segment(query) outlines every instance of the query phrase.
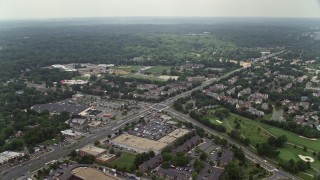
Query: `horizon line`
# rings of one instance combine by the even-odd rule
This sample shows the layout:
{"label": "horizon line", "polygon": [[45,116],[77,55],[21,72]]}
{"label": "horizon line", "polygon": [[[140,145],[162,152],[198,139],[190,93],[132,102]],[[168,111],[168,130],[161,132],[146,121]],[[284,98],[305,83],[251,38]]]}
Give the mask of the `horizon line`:
{"label": "horizon line", "polygon": [[264,19],[320,19],[320,17],[316,17],[310,16],[311,17],[305,16],[301,17],[285,16],[95,16],[89,17],[91,16],[83,17],[79,17],[60,17],[32,18],[1,18],[0,16],[0,21],[29,21],[36,20],[34,21],[45,20],[53,20],[82,19],[103,19],[112,18],[116,19],[127,18],[153,18],[174,19],[193,18],[213,18],[240,19],[245,18]]}

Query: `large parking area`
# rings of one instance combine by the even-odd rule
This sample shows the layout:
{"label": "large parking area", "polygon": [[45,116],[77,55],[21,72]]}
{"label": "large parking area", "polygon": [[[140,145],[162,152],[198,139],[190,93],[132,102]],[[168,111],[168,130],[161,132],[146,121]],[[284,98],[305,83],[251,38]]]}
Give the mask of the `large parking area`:
{"label": "large parking area", "polygon": [[151,105],[147,103],[134,101],[124,100],[113,100],[99,97],[99,96],[86,95],[82,97],[74,99],[75,102],[81,105],[90,106],[88,107],[93,107],[101,113],[93,113],[89,116],[92,120],[92,118],[97,118],[100,120],[107,120],[111,118],[118,119],[123,119],[129,116],[133,115],[138,111],[140,111],[150,107]]}
{"label": "large parking area", "polygon": [[176,129],[173,125],[167,123],[166,124],[167,120],[165,120],[160,117],[160,113],[155,114],[157,115],[150,116],[145,119],[147,119],[145,124],[143,123],[136,125],[134,129],[127,132],[130,134],[141,137],[146,138],[152,140],[158,140],[163,137],[170,133]]}

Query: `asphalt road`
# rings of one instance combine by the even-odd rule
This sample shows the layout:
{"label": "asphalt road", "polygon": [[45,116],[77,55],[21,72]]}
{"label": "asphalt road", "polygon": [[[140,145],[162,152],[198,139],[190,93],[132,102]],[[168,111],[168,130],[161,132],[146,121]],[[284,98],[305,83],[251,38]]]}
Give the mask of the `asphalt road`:
{"label": "asphalt road", "polygon": [[13,167],[10,169],[3,172],[1,173],[3,174],[2,179],[16,179],[22,177],[26,177],[21,179],[26,179],[31,175],[33,171],[44,166],[47,162],[49,162],[53,160],[56,160],[68,155],[72,150],[78,149],[90,143],[92,143],[96,140],[102,139],[107,137],[109,135],[114,133],[120,128],[126,126],[126,123],[139,120],[140,116],[141,115],[150,110],[151,110],[151,107],[142,111],[141,111],[135,115],[123,120],[117,122],[113,122],[103,129],[102,130],[83,138],[76,142],[72,144],[65,146],[61,147],[56,145],[54,150],[42,156],[32,159],[28,161],[24,162],[20,165]]}
{"label": "asphalt road", "polygon": [[255,154],[246,147],[234,141],[227,136],[211,129],[197,121],[186,115],[173,109],[169,106],[166,110],[168,113],[182,120],[184,120],[204,129],[205,131],[220,137],[222,137],[228,140],[228,142],[234,144],[238,147],[242,148],[247,158],[248,159],[256,163],[259,163],[262,167],[268,171],[273,173],[274,175],[269,178],[272,179],[290,179],[294,180],[299,178],[293,176],[290,174],[280,169],[279,169],[271,163]]}
{"label": "asphalt road", "polygon": [[[24,165],[20,166],[20,165],[13,167],[6,171],[2,172],[3,176],[2,179],[16,179],[22,177],[26,177],[25,178],[31,175],[32,171],[42,167],[48,162],[59,159],[69,154],[73,150],[81,148],[87,144],[92,143],[96,140],[102,139],[115,132],[120,128],[124,127],[126,123],[139,120],[140,116],[153,109],[162,110],[167,109],[167,111],[181,119],[188,121],[206,130],[206,131],[217,135],[218,133],[212,130],[189,117],[186,117],[185,115],[170,108],[170,105],[176,100],[181,97],[189,96],[193,91],[200,90],[209,85],[213,82],[218,81],[229,76],[234,73],[243,69],[241,68],[228,73],[223,76],[219,78],[213,78],[206,81],[199,86],[195,88],[168,99],[160,103],[154,105],[149,108],[139,112],[136,114],[123,120],[109,124],[104,129],[82,139],[77,142],[67,146],[62,147],[58,146],[52,151],[43,156],[35,158],[23,163]],[[274,176],[271,176],[275,179],[281,178],[282,179],[298,179],[287,173],[281,170],[276,170],[272,164],[265,160],[257,156],[245,147],[242,148],[246,154],[247,158],[253,161],[260,163],[262,167],[269,171],[274,173]],[[237,143],[233,142],[229,137],[224,137],[236,145]],[[239,143],[238,145],[242,147]]]}

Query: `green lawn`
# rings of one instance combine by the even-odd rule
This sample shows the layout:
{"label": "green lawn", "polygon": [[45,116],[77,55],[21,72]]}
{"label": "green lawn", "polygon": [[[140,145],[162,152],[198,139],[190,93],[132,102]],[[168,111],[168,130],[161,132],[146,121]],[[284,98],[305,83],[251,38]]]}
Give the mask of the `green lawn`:
{"label": "green lawn", "polygon": [[125,168],[129,169],[134,163],[136,155],[135,154],[127,153],[123,152],[121,156],[121,157],[116,160],[112,162],[111,161],[111,165],[117,165],[117,167]]}
{"label": "green lawn", "polygon": [[[272,135],[277,136],[286,135],[288,139],[288,142],[301,146],[306,146],[311,150],[318,152],[320,151],[320,139],[316,140],[316,141],[303,138],[299,137],[300,136],[296,134],[286,130],[279,128],[266,124],[246,118],[236,114],[231,113],[230,117],[227,118],[227,122],[231,122],[228,124],[234,124],[233,122],[235,118],[241,119],[242,120],[241,127],[241,132],[246,136],[245,134],[249,135],[253,135],[256,134],[259,126],[261,128],[261,132],[265,132],[267,135],[269,131]],[[255,138],[253,137],[247,136],[251,139],[251,138]],[[252,132],[253,130],[253,134],[249,132],[251,131]],[[265,129],[266,131],[263,130]]]}
{"label": "green lawn", "polygon": [[77,80],[82,80],[87,81],[91,78],[82,76],[78,75],[80,76],[76,76],[72,79]]}
{"label": "green lawn", "polygon": [[118,70],[122,70],[130,72],[129,73],[133,70],[133,71],[137,71],[145,67],[143,66],[116,66],[111,69]]}
{"label": "green lawn", "polygon": [[[236,114],[230,113],[230,116],[225,119],[221,120],[222,124],[226,127],[228,132],[235,128],[234,120],[236,119],[241,120],[241,126],[240,130],[242,135],[249,138],[253,147],[255,144],[268,141],[267,140],[271,135],[277,136],[286,135],[288,138],[288,142],[302,146],[306,146],[310,149],[319,152],[320,150],[320,144],[319,139],[315,141],[305,139],[300,137],[296,134],[285,130],[250,119]],[[286,145],[286,147],[277,149],[280,151],[279,159],[276,160],[279,162],[282,160],[288,161],[288,160],[292,159],[296,161],[300,159],[298,156],[299,154],[309,156],[314,158],[311,152],[304,152],[302,148],[295,148],[291,145]],[[214,114],[210,114],[205,116],[205,118],[209,119],[211,123],[220,124],[215,120],[220,120]],[[316,169],[320,169],[320,161],[315,159],[315,162],[311,163],[311,166]],[[312,169],[307,171],[307,173],[312,174],[316,174],[316,172]],[[301,177],[307,176],[306,174],[301,173],[297,174]],[[214,109],[209,112],[214,112]]]}
{"label": "green lawn", "polygon": [[[235,126],[234,120],[236,119],[241,120],[241,126],[240,131],[242,135],[249,138],[253,147],[255,144],[263,142],[266,142],[269,136],[268,132],[260,128],[260,132],[258,129],[257,125],[253,123],[250,122],[253,120],[250,120],[247,118],[240,116],[236,114],[230,113],[230,116],[227,118],[219,121],[223,122],[222,125],[223,125],[227,128],[227,132],[229,132],[236,127]],[[221,124],[216,121],[216,120],[220,120],[214,114],[210,114],[210,115],[205,116],[205,118],[209,119],[211,123],[217,124]],[[212,113],[215,111],[211,111]]]}
{"label": "green lawn", "polygon": [[144,71],[144,72],[148,72],[156,76],[157,75],[161,75],[164,70],[169,70],[172,68],[169,66],[155,66],[151,68]]}
{"label": "green lawn", "polygon": [[123,77],[133,78],[140,79],[145,79],[153,81],[163,82],[166,81],[159,78],[155,77],[151,77],[147,76],[149,77],[141,76],[132,74],[130,75],[130,74]]}
{"label": "green lawn", "polygon": [[291,159],[295,160],[296,161],[300,159],[298,156],[300,153],[300,155],[309,156],[313,158],[314,158],[315,161],[312,164],[311,162],[311,166],[317,169],[320,169],[320,161],[315,158],[312,154],[312,153],[308,151],[309,152],[304,152],[303,149],[299,148],[294,148],[294,147],[290,145],[286,145],[286,147],[282,148],[279,149],[280,153],[279,158],[284,160],[287,161]]}

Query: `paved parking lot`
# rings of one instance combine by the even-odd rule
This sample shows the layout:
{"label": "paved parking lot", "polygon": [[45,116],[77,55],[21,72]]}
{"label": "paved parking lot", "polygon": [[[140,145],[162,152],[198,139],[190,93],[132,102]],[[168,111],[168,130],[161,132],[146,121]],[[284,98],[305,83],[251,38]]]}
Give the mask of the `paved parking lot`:
{"label": "paved parking lot", "polygon": [[133,130],[129,130],[128,133],[134,135],[145,138],[153,140],[157,140],[163,137],[169,133],[176,129],[176,128],[171,125],[166,123],[166,120],[164,120],[157,116],[160,116],[158,115],[154,115],[147,118],[146,117],[147,121],[146,124],[141,124],[143,123],[136,125],[136,126]]}

